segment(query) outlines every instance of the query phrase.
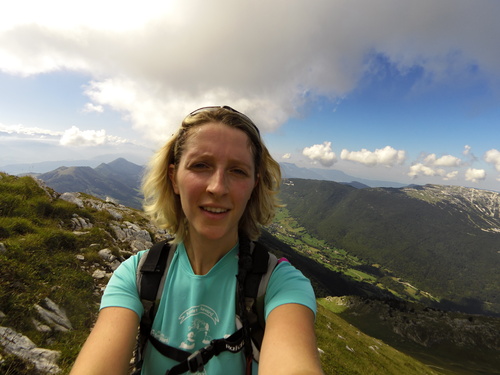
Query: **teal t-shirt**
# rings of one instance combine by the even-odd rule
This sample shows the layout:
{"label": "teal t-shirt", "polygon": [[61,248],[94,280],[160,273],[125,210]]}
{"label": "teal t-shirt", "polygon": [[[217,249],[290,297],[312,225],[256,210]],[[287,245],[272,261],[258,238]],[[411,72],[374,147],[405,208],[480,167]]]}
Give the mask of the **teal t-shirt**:
{"label": "teal t-shirt", "polygon": [[[230,336],[237,330],[235,320],[236,276],[238,272],[238,246],[236,246],[221,259],[206,275],[196,275],[193,271],[183,244],[178,245],[168,272],[160,304],[153,324],[152,333],[157,339],[169,345],[191,352],[195,351],[207,345],[211,340]],[[316,301],[310,282],[302,273],[287,262],[282,262],[275,269],[269,281],[265,299],[265,318],[275,307],[289,303],[303,304],[316,313]],[[143,308],[138,295],[136,280],[136,272],[139,260],[144,251],[126,260],[114,273],[107,286],[101,301],[101,308],[112,307],[122,307],[131,309],[141,317],[143,313]],[[211,359],[200,374],[245,374],[245,360],[242,352],[235,354],[226,351]],[[146,347],[142,375],[163,374],[168,369],[174,366],[178,363],[161,355],[151,344]],[[254,363],[252,373],[257,374],[258,365]]]}

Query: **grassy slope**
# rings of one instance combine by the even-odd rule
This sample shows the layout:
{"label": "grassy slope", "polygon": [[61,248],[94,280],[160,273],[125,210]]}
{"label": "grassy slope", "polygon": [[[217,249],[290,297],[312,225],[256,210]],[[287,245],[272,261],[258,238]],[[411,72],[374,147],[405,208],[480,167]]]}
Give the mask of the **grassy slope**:
{"label": "grassy slope", "polygon": [[325,374],[359,375],[392,375],[412,375],[439,374],[429,367],[409,356],[394,349],[383,342],[365,334],[338,316],[334,311],[339,311],[338,306],[323,299],[319,299],[316,326],[316,330],[318,341],[318,347],[325,352],[321,357],[322,364]]}

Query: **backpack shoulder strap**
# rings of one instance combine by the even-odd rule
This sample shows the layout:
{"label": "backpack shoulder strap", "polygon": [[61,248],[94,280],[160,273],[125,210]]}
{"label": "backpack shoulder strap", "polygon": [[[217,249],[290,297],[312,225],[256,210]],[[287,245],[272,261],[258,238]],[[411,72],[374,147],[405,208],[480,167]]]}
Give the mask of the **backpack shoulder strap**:
{"label": "backpack shoulder strap", "polygon": [[154,319],[163,290],[164,283],[175,251],[175,246],[169,244],[166,240],[154,244],[148,251],[143,254],[139,262],[136,275],[136,280],[138,293],[144,308],[144,312],[141,318],[137,343],[135,354],[135,368],[138,374],[142,366],[143,352],[151,330]]}
{"label": "backpack shoulder strap", "polygon": [[251,247],[252,259],[252,270],[247,275],[244,285],[246,305],[251,334],[253,357],[258,362],[265,329],[265,296],[267,288],[271,275],[278,263],[277,257],[268,251],[264,245],[258,242],[253,242]]}

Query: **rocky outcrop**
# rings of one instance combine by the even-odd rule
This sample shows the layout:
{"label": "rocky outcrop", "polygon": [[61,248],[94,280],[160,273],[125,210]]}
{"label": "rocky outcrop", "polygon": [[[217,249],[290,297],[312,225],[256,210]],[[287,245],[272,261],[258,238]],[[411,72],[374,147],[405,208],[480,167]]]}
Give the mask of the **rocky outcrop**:
{"label": "rocky outcrop", "polygon": [[73,329],[73,328],[65,312],[51,300],[49,298],[45,298],[41,303],[34,306],[39,315],[46,324],[42,331],[47,331],[46,327],[48,326],[50,330],[65,332]]}
{"label": "rocky outcrop", "polygon": [[79,208],[83,208],[84,207],[83,200],[79,198],[80,194],[78,193],[71,193],[67,192],[62,194],[61,194],[59,198],[61,199],[77,205]]}
{"label": "rocky outcrop", "polygon": [[71,219],[72,227],[73,231],[81,231],[91,229],[93,226],[89,219],[83,218],[77,215],[78,214],[73,214],[73,218]]}
{"label": "rocky outcrop", "polygon": [[[30,363],[39,373],[46,374],[56,374],[61,371],[57,364],[60,355],[60,351],[40,348],[26,336],[8,327],[0,327],[0,346],[3,347],[4,353],[16,356]],[[53,331],[62,332],[66,332],[73,329],[72,325],[66,314],[58,305],[47,297],[38,304],[34,304],[34,309],[37,313],[38,317],[32,319],[33,325],[39,332],[48,333]],[[0,318],[4,318],[5,314],[0,312]]]}
{"label": "rocky outcrop", "polygon": [[61,371],[57,364],[57,361],[60,356],[60,352],[41,348],[39,348],[27,337],[19,333],[8,327],[0,327],[0,344],[4,347],[5,353],[17,356],[32,364],[38,372],[45,374],[57,374]]}

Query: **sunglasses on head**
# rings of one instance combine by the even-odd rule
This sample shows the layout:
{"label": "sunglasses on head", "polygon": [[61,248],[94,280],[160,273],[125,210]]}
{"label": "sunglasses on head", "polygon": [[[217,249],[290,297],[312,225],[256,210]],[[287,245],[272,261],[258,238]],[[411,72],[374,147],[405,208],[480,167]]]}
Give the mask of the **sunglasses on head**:
{"label": "sunglasses on head", "polygon": [[215,111],[221,109],[225,109],[232,112],[237,114],[244,119],[250,123],[254,127],[260,137],[260,132],[256,125],[254,123],[249,117],[242,113],[236,110],[229,106],[208,106],[206,107],[202,107],[191,112],[188,116],[188,117],[196,115],[196,114],[208,111]]}

